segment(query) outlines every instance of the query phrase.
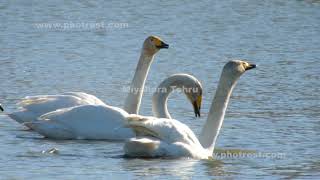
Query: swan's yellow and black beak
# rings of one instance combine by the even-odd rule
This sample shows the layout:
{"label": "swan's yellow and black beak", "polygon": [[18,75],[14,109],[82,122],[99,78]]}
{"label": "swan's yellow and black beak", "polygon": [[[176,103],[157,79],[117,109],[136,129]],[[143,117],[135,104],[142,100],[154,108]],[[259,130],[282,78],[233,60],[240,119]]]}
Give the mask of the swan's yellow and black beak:
{"label": "swan's yellow and black beak", "polygon": [[202,98],[202,96],[198,96],[196,100],[192,102],[194,103],[191,104],[193,104],[194,114],[195,112],[195,117],[200,117],[201,116],[200,113]]}
{"label": "swan's yellow and black beak", "polygon": [[248,63],[245,68],[246,71],[252,69],[256,68],[258,66],[255,64],[250,64]]}
{"label": "swan's yellow and black beak", "polygon": [[168,49],[169,48],[169,44],[167,44],[161,40],[159,39],[155,39],[155,44],[157,48],[162,49]]}

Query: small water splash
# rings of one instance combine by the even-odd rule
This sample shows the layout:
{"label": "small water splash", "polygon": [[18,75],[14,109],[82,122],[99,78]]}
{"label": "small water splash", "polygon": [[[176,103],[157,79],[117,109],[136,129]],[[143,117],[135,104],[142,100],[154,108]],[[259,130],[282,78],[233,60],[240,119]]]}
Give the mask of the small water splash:
{"label": "small water splash", "polygon": [[55,148],[52,148],[45,150],[40,151],[28,150],[26,153],[18,155],[15,157],[30,158],[39,158],[44,157],[50,155],[60,155],[60,153],[59,149],[58,149],[54,147]]}
{"label": "small water splash", "polygon": [[44,150],[40,153],[45,154],[59,154],[60,150],[59,152],[59,149],[55,148],[50,148],[52,149]]}

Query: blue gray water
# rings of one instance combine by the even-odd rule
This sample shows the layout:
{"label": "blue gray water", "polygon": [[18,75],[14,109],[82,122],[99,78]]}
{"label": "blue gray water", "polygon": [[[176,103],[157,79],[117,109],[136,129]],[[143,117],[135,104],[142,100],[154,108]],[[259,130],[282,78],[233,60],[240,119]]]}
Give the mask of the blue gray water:
{"label": "blue gray water", "polygon": [[[147,87],[154,88],[165,78],[174,73],[190,73],[200,79],[204,86],[204,98],[201,118],[195,120],[191,106],[183,95],[176,93],[170,97],[169,108],[173,117],[184,122],[198,134],[205,121],[222,67],[230,59],[246,59],[259,65],[258,69],[248,72],[240,79],[232,97],[217,144],[219,151],[250,152],[266,154],[271,153],[277,157],[260,157],[242,158],[234,156],[210,161],[186,159],[123,159],[122,143],[99,141],[63,141],[47,140],[33,132],[25,131],[21,125],[11,120],[4,115],[0,115],[0,179],[107,179],[111,178],[134,179],[142,178],[151,179],[190,179],[201,178],[236,179],[261,178],[265,179],[294,178],[301,179],[320,178],[320,72],[320,2],[315,0],[300,0],[282,1],[278,0],[200,1],[189,2],[169,1],[88,1],[67,2],[63,1],[13,0],[1,0],[0,5],[0,100],[7,112],[16,111],[18,99],[28,95],[56,94],[68,91],[81,91],[93,94],[109,104],[122,107],[126,94],[122,89],[130,83],[139,55],[143,40],[149,35],[153,34],[161,37],[170,44],[170,49],[159,52],[152,66],[146,83]],[[101,29],[95,27],[61,28],[41,28],[38,23],[70,23],[102,23],[107,26]],[[147,91],[144,95],[140,114],[151,115],[151,100],[152,92]],[[58,153],[46,152],[52,148],[58,148]]]}

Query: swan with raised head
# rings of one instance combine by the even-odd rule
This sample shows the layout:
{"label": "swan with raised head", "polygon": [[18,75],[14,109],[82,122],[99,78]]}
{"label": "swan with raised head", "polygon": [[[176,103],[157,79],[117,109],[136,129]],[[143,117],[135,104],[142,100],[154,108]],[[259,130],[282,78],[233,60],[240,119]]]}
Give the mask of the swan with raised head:
{"label": "swan with raised head", "polygon": [[[120,108],[104,105],[82,105],[80,106],[61,109],[42,115],[38,121],[28,122],[24,124],[42,135],[49,138],[62,139],[87,139],[100,140],[104,139],[109,140],[123,140],[129,138],[136,136],[135,135],[131,128],[125,127],[128,117],[132,117],[127,112]],[[158,88],[158,90],[153,97],[153,110],[156,115],[160,117],[170,118],[171,117],[167,109],[167,101],[169,93],[176,88],[181,88],[193,106],[195,114],[199,116],[202,97],[202,88],[201,84],[197,79],[190,75],[184,74],[177,74],[171,76],[162,82]]]}
{"label": "swan with raised head", "polygon": [[190,128],[186,125],[176,120],[135,115],[128,116],[127,126],[132,128],[138,137],[127,140],[124,146],[125,155],[132,157],[189,157],[201,159],[207,159],[212,157],[214,146],[223,122],[228,103],[232,92],[235,86],[237,81],[244,72],[257,66],[244,61],[237,60],[229,61],[224,67],[219,82],[219,84],[210,109],[207,120],[198,139]]}
{"label": "swan with raised head", "polygon": [[[30,96],[23,99],[18,103],[21,107],[22,110],[8,114],[12,119],[20,123],[35,121],[40,116],[53,111],[60,109],[72,107],[82,105],[106,105],[103,101],[92,95],[86,93],[80,92],[69,92],[59,95],[48,95]],[[129,91],[128,97],[126,101],[126,105],[124,110],[128,112],[128,113],[137,112],[139,108],[146,78],[154,57],[157,52],[161,49],[170,47],[170,46],[162,41],[159,37],[155,36],[150,36],[145,39],[141,52],[140,58],[138,63],[134,77],[131,84],[131,89],[137,89],[141,90],[137,93],[133,91]]]}

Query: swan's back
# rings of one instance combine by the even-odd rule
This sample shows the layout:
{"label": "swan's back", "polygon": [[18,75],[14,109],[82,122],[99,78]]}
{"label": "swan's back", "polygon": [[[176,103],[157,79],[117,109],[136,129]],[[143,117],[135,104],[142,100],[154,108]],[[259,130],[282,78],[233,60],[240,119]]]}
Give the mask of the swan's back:
{"label": "swan's back", "polygon": [[200,153],[198,152],[203,150],[202,146],[193,132],[189,127],[182,123],[178,121],[173,119],[169,119],[150,117],[134,115],[130,115],[128,119],[128,126],[132,128],[136,134],[137,137],[127,141],[124,147],[125,154],[128,156],[139,157],[158,157],[168,156],[173,157],[186,156],[193,157]]}

